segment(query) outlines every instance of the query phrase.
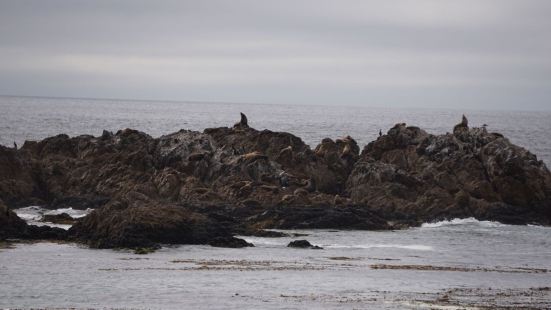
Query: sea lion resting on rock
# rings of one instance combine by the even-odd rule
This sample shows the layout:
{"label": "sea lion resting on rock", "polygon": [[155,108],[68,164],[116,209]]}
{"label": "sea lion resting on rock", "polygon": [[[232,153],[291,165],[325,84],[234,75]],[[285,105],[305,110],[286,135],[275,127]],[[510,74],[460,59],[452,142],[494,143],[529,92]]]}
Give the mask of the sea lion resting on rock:
{"label": "sea lion resting on rock", "polygon": [[287,163],[291,163],[291,162],[293,159],[293,150],[291,145],[290,145],[285,148],[284,148],[279,152],[278,159]]}
{"label": "sea lion resting on rock", "polygon": [[458,124],[454,126],[453,131],[454,134],[460,132],[464,131],[469,129],[468,125],[468,121],[464,114],[463,114],[461,123]]}
{"label": "sea lion resting on rock", "polygon": [[248,120],[245,114],[241,112],[240,114],[241,118],[239,123],[234,124],[234,128],[249,128],[248,124]]}

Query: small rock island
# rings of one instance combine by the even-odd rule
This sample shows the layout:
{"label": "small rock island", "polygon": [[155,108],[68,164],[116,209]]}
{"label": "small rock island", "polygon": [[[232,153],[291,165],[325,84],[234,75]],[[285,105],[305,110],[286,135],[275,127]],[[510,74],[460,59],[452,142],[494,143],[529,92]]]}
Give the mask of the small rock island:
{"label": "small rock island", "polygon": [[[506,223],[551,225],[551,175],[545,164],[524,148],[515,145],[500,134],[488,132],[485,128],[469,128],[467,118],[453,128],[453,133],[432,135],[417,127],[398,124],[360,150],[355,140],[349,136],[334,140],[326,138],[313,149],[291,133],[257,130],[250,127],[246,116],[241,113],[241,120],[232,127],[210,128],[201,132],[184,130],[157,138],[132,129],[121,130],[114,134],[106,131],[99,137],[86,135],[71,137],[62,134],[36,142],[27,140],[20,149],[0,146],[0,238],[69,240],[83,243],[96,248],[130,248],[153,247],[163,244],[207,244],[232,247],[251,246],[233,235],[279,235],[263,229],[309,229],[313,228],[383,230],[417,226],[424,222],[469,217]],[[80,219],[68,230],[27,225],[11,209],[37,204],[52,209],[68,207],[81,209],[94,208],[93,212]]]}

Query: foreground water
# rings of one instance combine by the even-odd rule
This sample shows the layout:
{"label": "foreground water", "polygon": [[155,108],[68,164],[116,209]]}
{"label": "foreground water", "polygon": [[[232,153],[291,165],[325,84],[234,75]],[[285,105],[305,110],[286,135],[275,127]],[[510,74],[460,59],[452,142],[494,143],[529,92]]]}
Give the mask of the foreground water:
{"label": "foreground water", "polygon": [[[13,245],[0,251],[0,308],[97,308],[174,309],[190,308],[219,309],[277,309],[325,308],[383,309],[424,308],[515,307],[526,306],[543,309],[551,307],[551,228],[535,226],[518,226],[464,219],[427,224],[419,228],[397,231],[347,231],[313,230],[285,231],[298,236],[282,238],[243,237],[256,245],[252,248],[232,249],[197,246],[164,247],[160,251],[147,255],[138,255],[122,250],[94,250],[73,244],[37,243]],[[323,250],[295,249],[286,247],[289,241],[303,238],[324,248]]]}

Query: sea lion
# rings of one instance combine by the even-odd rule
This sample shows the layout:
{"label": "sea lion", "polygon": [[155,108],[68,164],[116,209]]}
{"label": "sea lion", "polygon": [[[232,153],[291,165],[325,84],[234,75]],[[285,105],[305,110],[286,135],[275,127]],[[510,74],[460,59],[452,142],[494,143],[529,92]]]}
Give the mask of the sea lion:
{"label": "sea lion", "polygon": [[304,186],[305,189],[309,192],[314,192],[316,189],[315,183],[313,179],[311,178],[307,180],[305,185]]}
{"label": "sea lion", "polygon": [[251,162],[260,159],[268,159],[268,156],[267,156],[263,154],[258,151],[252,151],[254,152],[247,153],[243,155],[239,156],[244,160],[249,161]]}
{"label": "sea lion", "polygon": [[343,158],[350,155],[351,151],[351,148],[349,144],[346,144],[341,154],[341,158]]}
{"label": "sea lion", "polygon": [[239,122],[234,125],[234,128],[249,128],[248,124],[248,120],[245,114],[241,112],[240,113],[240,118],[241,116],[240,122]]}
{"label": "sea lion", "polygon": [[461,123],[458,124],[454,126],[453,131],[454,134],[460,132],[467,130],[468,130],[468,121],[465,115],[464,116],[463,114]]}
{"label": "sea lion", "polygon": [[290,144],[289,146],[284,148],[279,152],[278,159],[281,160],[288,162],[292,161],[293,157],[293,154],[292,147]]}

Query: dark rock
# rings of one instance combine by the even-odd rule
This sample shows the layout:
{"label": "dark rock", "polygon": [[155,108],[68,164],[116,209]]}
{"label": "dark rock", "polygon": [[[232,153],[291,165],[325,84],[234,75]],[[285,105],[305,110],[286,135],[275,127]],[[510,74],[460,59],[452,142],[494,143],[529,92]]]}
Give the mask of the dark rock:
{"label": "dark rock", "polygon": [[12,211],[6,207],[0,199],[0,240],[3,240],[11,238],[17,238],[23,235],[27,228],[27,224],[21,219]]}
{"label": "dark rock", "polygon": [[454,128],[454,134],[449,134],[436,136],[428,134],[414,127],[407,127],[403,124],[398,124],[385,135],[367,145],[347,181],[347,191],[355,204],[368,204],[373,210],[382,212],[386,218],[395,219],[397,214],[407,214],[418,221],[427,221],[460,217],[474,217],[480,219],[502,220],[511,223],[530,223],[534,221],[547,225],[551,224],[551,174],[543,162],[537,160],[533,154],[511,143],[504,137],[489,133],[483,128],[469,128],[465,117],[462,122]]}
{"label": "dark rock", "polygon": [[[321,228],[334,229],[391,229],[416,225],[422,222],[461,217],[471,217],[517,224],[535,223],[551,225],[551,174],[543,162],[526,150],[513,144],[502,135],[487,132],[486,128],[469,128],[465,118],[452,134],[432,135],[417,127],[398,124],[360,151],[356,141],[350,137],[334,140],[326,138],[313,150],[299,138],[289,133],[251,129],[244,114],[237,126],[206,129],[202,132],[183,130],[157,138],[132,129],[119,130],[116,134],[104,133],[101,137],[60,135],[37,142],[27,142],[19,149],[0,147],[0,198],[10,207],[38,204],[51,207],[95,208],[94,212],[78,220],[69,231],[70,238],[97,247],[148,247],[163,243],[207,244],[218,238],[229,238],[233,235],[265,229]],[[4,209],[2,234],[6,236],[66,238],[66,233],[48,228],[31,228]]]}
{"label": "dark rock", "polygon": [[391,228],[385,219],[381,218],[378,214],[369,210],[368,208],[359,206],[343,206],[336,208],[329,204],[318,204],[309,206],[291,205],[281,205],[269,208],[260,214],[247,218],[247,222],[259,228],[270,229],[339,229],[343,228],[350,229],[359,229],[382,230]]}
{"label": "dark rock", "polygon": [[91,247],[104,248],[125,247],[129,248],[144,247],[153,247],[159,244],[205,244],[218,237],[231,237],[226,228],[221,224],[205,215],[199,214],[181,206],[162,204],[148,201],[128,200],[113,201],[83,218],[70,228],[69,233],[77,240],[87,242]]}
{"label": "dark rock", "polygon": [[240,235],[249,236],[261,237],[268,238],[275,238],[286,237],[290,236],[286,233],[277,231],[258,229],[247,229],[249,230],[240,231],[239,233]]}
{"label": "dark rock", "polygon": [[45,226],[41,226],[27,225],[27,223],[6,207],[0,199],[0,240],[11,239],[21,239],[44,240],[65,240],[67,237],[67,231],[63,229]]}
{"label": "dark rock", "polygon": [[23,239],[46,240],[65,240],[69,237],[67,231],[61,228],[45,226],[28,225],[26,231],[21,235],[17,238]]}
{"label": "dark rock", "polygon": [[210,241],[209,242],[208,244],[214,247],[236,248],[249,247],[254,247],[253,243],[249,243],[242,239],[234,237],[217,237]]}
{"label": "dark rock", "polygon": [[324,249],[321,247],[310,244],[310,242],[306,240],[293,240],[295,241],[291,241],[287,246],[288,247],[298,248],[309,249]]}
{"label": "dark rock", "polygon": [[56,224],[65,224],[70,225],[74,224],[75,220],[76,219],[72,218],[69,214],[65,213],[60,213],[62,214],[48,214],[43,216],[42,221],[44,222],[48,222]]}
{"label": "dark rock", "polygon": [[158,249],[160,248],[158,247],[136,247],[138,248],[134,248],[134,254],[140,255],[144,255],[148,254],[153,253]]}

